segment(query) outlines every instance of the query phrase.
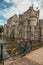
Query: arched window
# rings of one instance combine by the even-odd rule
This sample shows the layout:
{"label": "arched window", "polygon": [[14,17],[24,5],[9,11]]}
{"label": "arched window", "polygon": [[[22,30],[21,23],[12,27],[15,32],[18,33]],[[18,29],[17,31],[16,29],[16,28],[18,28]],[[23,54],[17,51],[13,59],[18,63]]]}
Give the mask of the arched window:
{"label": "arched window", "polygon": [[20,21],[19,24],[19,26],[23,26],[23,21]]}

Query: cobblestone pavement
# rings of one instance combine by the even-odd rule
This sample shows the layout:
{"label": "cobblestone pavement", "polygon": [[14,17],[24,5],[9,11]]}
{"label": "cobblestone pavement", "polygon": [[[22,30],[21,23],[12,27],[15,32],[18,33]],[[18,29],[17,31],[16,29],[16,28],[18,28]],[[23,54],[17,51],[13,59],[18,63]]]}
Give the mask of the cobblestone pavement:
{"label": "cobblestone pavement", "polygon": [[18,57],[17,56],[15,60],[15,58],[11,58],[7,60],[5,60],[5,64],[3,65],[41,65],[31,60],[24,57],[22,58]]}
{"label": "cobblestone pavement", "polygon": [[42,65],[43,65],[43,47],[41,48],[40,48],[31,52],[27,54],[26,55],[25,57],[34,61]]}
{"label": "cobblestone pavement", "polygon": [[1,62],[0,65],[2,65]]}
{"label": "cobblestone pavement", "polygon": [[4,63],[4,65],[43,65],[43,47],[41,48],[40,48],[36,50],[32,51],[24,56],[24,57],[19,56],[13,57],[10,58],[5,60]]}
{"label": "cobblestone pavement", "polygon": [[4,65],[2,64],[0,63],[0,65]]}

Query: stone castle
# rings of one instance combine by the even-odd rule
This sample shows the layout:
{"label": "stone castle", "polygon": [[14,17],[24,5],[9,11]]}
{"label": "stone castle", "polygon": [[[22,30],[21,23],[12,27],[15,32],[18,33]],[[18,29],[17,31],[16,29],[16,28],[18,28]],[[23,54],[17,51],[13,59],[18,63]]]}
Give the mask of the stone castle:
{"label": "stone castle", "polygon": [[37,41],[35,40],[42,41],[43,41],[43,20],[41,19],[39,19],[40,14],[40,10],[36,9],[38,10],[34,10],[34,7],[32,6],[30,6],[28,10],[21,15],[17,16],[16,14],[10,18],[8,19],[7,24],[4,25],[4,36],[11,38],[13,38],[14,40],[14,38],[18,39],[29,40],[33,40]]}

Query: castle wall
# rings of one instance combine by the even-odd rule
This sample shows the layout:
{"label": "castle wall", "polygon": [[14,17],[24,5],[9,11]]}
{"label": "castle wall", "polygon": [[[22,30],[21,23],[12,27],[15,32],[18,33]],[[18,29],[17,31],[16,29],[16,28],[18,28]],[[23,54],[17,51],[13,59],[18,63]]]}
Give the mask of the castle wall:
{"label": "castle wall", "polygon": [[30,20],[30,26],[32,27],[33,26],[37,26],[37,22],[38,22],[36,17],[31,17]]}
{"label": "castle wall", "polygon": [[40,27],[40,31],[41,43],[43,40],[43,20],[41,18],[39,22]]}
{"label": "castle wall", "polygon": [[[38,26],[39,22],[39,10],[37,11],[32,8],[34,7],[30,7],[26,12],[21,15],[19,15],[19,17],[16,15],[13,16],[9,19],[7,24],[9,24],[8,35],[8,36],[12,38],[12,37],[17,38],[19,38],[31,40],[39,40],[40,34],[39,35],[40,30]],[[42,27],[41,30],[41,36],[42,34],[41,39],[43,35],[43,33],[42,29],[43,29]]]}
{"label": "castle wall", "polygon": [[43,27],[41,27],[41,41],[43,41]]}
{"label": "castle wall", "polygon": [[34,33],[34,39],[36,40],[40,40],[40,28],[39,27],[35,27],[35,32],[34,30],[35,35]]}

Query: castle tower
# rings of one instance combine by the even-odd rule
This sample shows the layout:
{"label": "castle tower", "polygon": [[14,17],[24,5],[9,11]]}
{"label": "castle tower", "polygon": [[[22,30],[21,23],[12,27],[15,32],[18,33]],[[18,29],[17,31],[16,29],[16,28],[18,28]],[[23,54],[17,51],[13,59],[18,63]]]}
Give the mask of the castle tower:
{"label": "castle tower", "polygon": [[38,11],[34,10],[33,6],[29,8],[30,12],[30,21],[31,33],[31,40],[34,40],[35,30],[35,28],[39,22],[39,9]]}

